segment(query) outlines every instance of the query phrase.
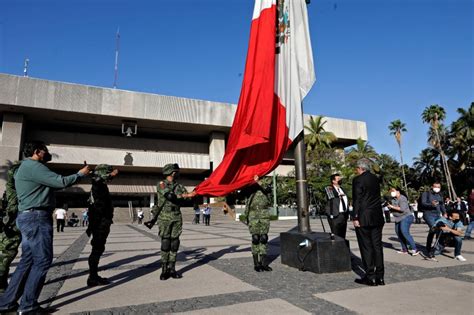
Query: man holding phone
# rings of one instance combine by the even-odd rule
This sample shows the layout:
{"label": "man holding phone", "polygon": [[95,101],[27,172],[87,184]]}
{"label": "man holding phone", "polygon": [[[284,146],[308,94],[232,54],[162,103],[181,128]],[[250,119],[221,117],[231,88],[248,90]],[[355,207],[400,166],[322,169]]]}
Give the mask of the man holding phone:
{"label": "man holding phone", "polygon": [[419,207],[423,213],[423,218],[426,223],[429,227],[429,230],[427,238],[426,249],[428,258],[434,258],[432,251],[432,243],[434,235],[432,228],[435,224],[436,221],[440,219],[441,215],[445,216],[446,210],[443,201],[443,197],[441,193],[441,184],[438,182],[434,182],[431,187],[430,191],[423,192],[421,199],[421,203]]}

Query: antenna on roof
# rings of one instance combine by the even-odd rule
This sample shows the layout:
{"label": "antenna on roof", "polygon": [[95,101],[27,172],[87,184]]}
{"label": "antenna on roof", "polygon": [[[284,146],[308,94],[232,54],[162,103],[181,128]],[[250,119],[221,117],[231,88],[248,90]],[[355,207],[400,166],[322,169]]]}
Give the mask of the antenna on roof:
{"label": "antenna on roof", "polygon": [[23,75],[24,77],[28,77],[28,70],[29,60],[27,57],[24,61],[24,66]]}
{"label": "antenna on roof", "polygon": [[115,67],[114,82],[113,86],[114,90],[117,86],[118,72],[118,62],[120,43],[120,38],[119,27],[118,27],[116,35],[116,42],[115,61]]}

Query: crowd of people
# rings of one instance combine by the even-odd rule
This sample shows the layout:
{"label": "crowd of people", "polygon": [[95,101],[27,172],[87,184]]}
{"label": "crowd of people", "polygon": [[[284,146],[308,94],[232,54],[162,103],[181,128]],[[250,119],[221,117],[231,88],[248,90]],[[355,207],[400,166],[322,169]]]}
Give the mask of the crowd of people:
{"label": "crowd of people", "polygon": [[[91,239],[92,250],[88,259],[89,271],[87,286],[109,285],[109,280],[98,275],[98,268],[113,221],[114,210],[107,184],[118,175],[118,169],[102,163],[93,169],[86,165],[72,175],[64,176],[52,172],[45,164],[52,158],[44,142],[35,141],[24,145],[24,158],[21,162],[14,164],[8,173],[7,191],[4,195],[2,207],[4,211],[2,238],[9,241],[11,252],[4,251],[0,272],[0,290],[4,291],[0,298],[0,312],[19,310],[22,314],[47,312],[37,302],[53,257],[53,214],[56,220],[57,232],[63,232],[66,222],[71,226],[78,226],[80,222],[75,212],[68,216],[66,206],[57,209],[54,190],[69,187],[87,176],[91,182],[91,191],[87,209],[82,212],[82,226],[87,227],[86,233]],[[359,284],[374,286],[385,285],[385,276],[382,232],[386,221],[383,208],[387,209],[394,222],[395,231],[400,243],[400,254],[423,255],[426,259],[433,260],[448,246],[454,247],[454,259],[463,262],[467,260],[461,254],[463,239],[469,239],[474,225],[474,188],[469,197],[469,204],[461,197],[454,202],[443,198],[440,182],[434,182],[430,190],[422,193],[415,211],[423,213],[423,220],[429,226],[424,254],[411,235],[410,228],[416,220],[413,207],[409,203],[408,198],[400,187],[391,187],[388,198],[383,202],[379,178],[370,172],[371,162],[365,158],[357,162],[356,175],[352,183],[352,201],[341,187],[341,174],[335,174],[330,177],[331,186],[326,189],[327,201],[325,210],[332,234],[345,240],[349,220],[351,220],[356,234],[360,252],[364,276],[355,280]],[[176,262],[183,225],[181,206],[194,200],[196,193],[187,191],[185,187],[176,181],[180,171],[178,164],[168,164],[163,167],[164,179],[157,184],[158,202],[152,209],[152,219],[142,223],[151,229],[157,222],[161,241],[161,280],[178,279],[183,276],[176,270]],[[237,192],[239,200],[245,200],[244,223],[248,226],[251,237],[251,249],[255,272],[272,271],[267,257],[270,223],[271,190],[256,174],[253,183]],[[211,209],[210,204],[203,204],[202,208],[195,206],[195,217],[193,223],[199,224],[202,216],[205,225],[210,225]],[[9,283],[7,281],[10,263],[16,255],[21,241],[22,255]],[[142,210],[138,215],[139,223],[144,219]]]}

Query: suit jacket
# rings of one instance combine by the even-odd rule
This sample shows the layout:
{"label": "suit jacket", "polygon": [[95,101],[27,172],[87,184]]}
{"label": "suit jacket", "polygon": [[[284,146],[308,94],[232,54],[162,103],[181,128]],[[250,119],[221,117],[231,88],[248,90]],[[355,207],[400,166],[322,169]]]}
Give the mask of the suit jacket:
{"label": "suit jacket", "polygon": [[[332,215],[335,217],[342,213],[338,212],[340,208],[341,198],[338,193],[334,186],[331,186],[332,191],[334,196],[334,198],[329,199],[327,203],[326,204],[325,211],[327,215]],[[348,206],[346,203],[346,211],[348,211]]]}
{"label": "suit jacket", "polygon": [[353,202],[354,220],[358,220],[361,227],[382,226],[384,225],[384,221],[380,190],[380,181],[376,176],[368,171],[366,171],[353,179],[353,192],[352,194]]}

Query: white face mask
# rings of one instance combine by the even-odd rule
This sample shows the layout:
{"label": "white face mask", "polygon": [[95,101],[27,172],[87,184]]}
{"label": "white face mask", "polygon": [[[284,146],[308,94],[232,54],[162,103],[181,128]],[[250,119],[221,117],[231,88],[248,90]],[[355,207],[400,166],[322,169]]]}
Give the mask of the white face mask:
{"label": "white face mask", "polygon": [[397,197],[397,192],[393,191],[392,193],[391,191],[391,195],[393,198]]}
{"label": "white face mask", "polygon": [[441,189],[439,188],[433,188],[433,190],[435,193],[439,193]]}

